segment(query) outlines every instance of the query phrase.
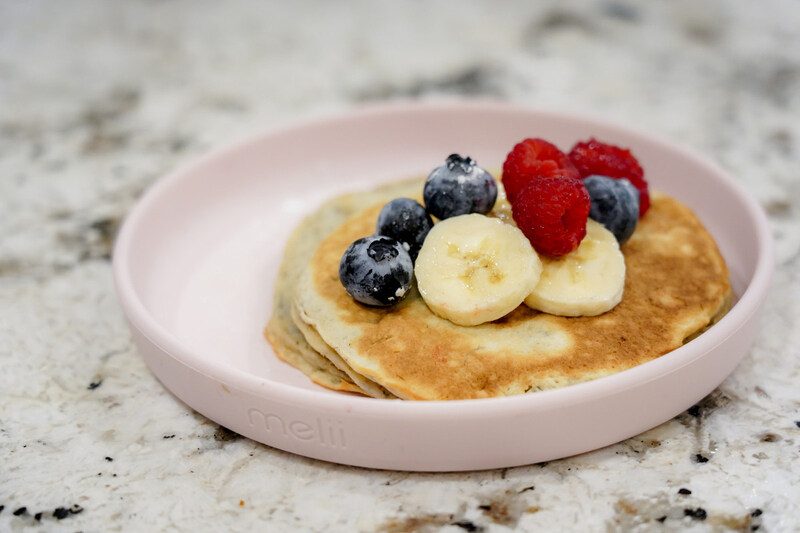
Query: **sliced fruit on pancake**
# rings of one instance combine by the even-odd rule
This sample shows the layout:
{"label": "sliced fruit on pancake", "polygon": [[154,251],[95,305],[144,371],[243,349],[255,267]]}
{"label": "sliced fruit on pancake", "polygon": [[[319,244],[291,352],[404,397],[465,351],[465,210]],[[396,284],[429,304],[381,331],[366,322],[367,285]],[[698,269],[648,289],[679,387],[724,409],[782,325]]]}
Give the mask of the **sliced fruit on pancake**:
{"label": "sliced fruit on pancake", "polygon": [[525,298],[525,304],[534,309],[559,316],[595,316],[610,310],[621,301],[625,282],[625,260],[615,236],[601,224],[591,219],[587,221],[586,235],[577,249],[566,255],[555,258],[543,258],[543,270],[539,282],[530,295]]}
{"label": "sliced fruit on pancake", "polygon": [[501,318],[518,306],[537,284],[542,268],[541,261],[522,232],[515,227],[479,214],[471,214],[449,218],[436,224],[427,236],[416,262],[415,271],[419,291],[428,307],[436,314],[458,325],[472,326]]}

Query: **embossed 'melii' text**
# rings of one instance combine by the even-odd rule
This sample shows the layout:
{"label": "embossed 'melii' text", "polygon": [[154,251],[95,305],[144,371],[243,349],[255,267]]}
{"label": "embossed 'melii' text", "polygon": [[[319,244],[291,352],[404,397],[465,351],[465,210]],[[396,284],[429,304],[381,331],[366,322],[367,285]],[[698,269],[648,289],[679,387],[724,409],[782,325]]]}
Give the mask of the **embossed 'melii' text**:
{"label": "embossed 'melii' text", "polygon": [[317,417],[309,421],[297,419],[286,419],[274,413],[267,413],[255,408],[250,408],[247,412],[248,420],[250,427],[263,432],[271,436],[280,435],[286,438],[309,442],[316,441],[320,446],[336,448],[347,448],[347,443],[343,425],[341,420],[336,420],[328,418]]}

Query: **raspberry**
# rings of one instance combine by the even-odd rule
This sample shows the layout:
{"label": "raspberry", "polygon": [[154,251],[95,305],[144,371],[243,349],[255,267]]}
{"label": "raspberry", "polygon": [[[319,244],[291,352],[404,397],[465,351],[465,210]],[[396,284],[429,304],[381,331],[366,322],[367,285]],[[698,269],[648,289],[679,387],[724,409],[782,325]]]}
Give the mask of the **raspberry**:
{"label": "raspberry", "polygon": [[544,177],[569,177],[577,179],[581,177],[566,155],[550,142],[537,138],[528,138],[517,144],[508,155],[503,166],[502,182],[509,202],[513,203],[518,195],[531,180]]}
{"label": "raspberry", "polygon": [[583,178],[593,175],[600,175],[617,179],[626,178],[639,190],[640,196],[639,219],[643,216],[648,209],[650,204],[648,185],[644,178],[644,173],[636,158],[631,154],[630,150],[600,142],[591,137],[589,141],[576,143],[568,155],[570,160]]}
{"label": "raspberry", "polygon": [[586,224],[591,205],[590,197],[581,180],[571,178],[556,177],[535,179],[518,195],[516,202],[512,204],[512,214],[517,225],[529,240],[537,252],[553,256],[564,255],[576,249],[586,234]]}

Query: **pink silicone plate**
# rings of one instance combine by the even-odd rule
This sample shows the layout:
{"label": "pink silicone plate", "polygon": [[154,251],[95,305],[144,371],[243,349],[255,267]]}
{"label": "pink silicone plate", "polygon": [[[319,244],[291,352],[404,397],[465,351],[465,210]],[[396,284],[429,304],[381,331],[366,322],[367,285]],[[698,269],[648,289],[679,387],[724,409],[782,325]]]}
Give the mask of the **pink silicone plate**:
{"label": "pink silicone plate", "polygon": [[[589,118],[483,102],[383,104],[275,130],[218,150],[158,181],[131,211],[119,235],[114,252],[114,273],[120,299],[142,357],[164,386],[203,415],[254,440],[301,455],[351,465],[400,470],[449,471],[507,467],[554,459],[592,450],[628,438],[670,419],[709,393],[731,373],[752,343],[773,270],[773,247],[766,219],[756,202],[717,166],[679,147],[642,133]],[[336,194],[428,172],[451,153],[469,154],[485,167],[499,168],[512,145],[528,136],[542,136],[564,148],[590,136],[631,147],[646,170],[651,187],[676,196],[693,208],[713,235],[729,265],[737,301],[728,315],[705,334],[659,359],[609,377],[556,390],[499,399],[440,402],[413,402],[378,400],[329,391],[312,384],[303,374],[278,360],[261,334],[270,314],[274,281],[287,237],[302,217]]]}

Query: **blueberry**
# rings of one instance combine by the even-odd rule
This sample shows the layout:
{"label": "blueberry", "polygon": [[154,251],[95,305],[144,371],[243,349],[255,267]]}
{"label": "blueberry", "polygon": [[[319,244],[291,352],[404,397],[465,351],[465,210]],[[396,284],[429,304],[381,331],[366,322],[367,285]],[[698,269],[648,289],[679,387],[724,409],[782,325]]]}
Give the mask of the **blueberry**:
{"label": "blueberry", "polygon": [[589,217],[602,224],[613,233],[620,245],[624,244],[634,232],[638,221],[639,213],[639,191],[626,179],[615,179],[598,175],[592,175],[585,178],[583,182],[591,198],[591,205]]}
{"label": "blueberry", "polygon": [[375,235],[381,235],[397,239],[406,249],[414,262],[426,236],[433,226],[433,222],[423,206],[411,198],[396,198],[385,205],[378,216]]}
{"label": "blueberry", "polygon": [[396,303],[403,299],[410,289],[413,273],[413,265],[410,255],[401,243],[395,239],[384,236],[371,236],[356,240],[347,249],[342,257],[339,267],[339,278],[345,289],[355,300],[368,305],[385,307]]}
{"label": "blueberry", "polygon": [[427,178],[423,192],[423,197],[427,211],[432,215],[440,219],[444,219],[455,216],[473,213],[487,214],[493,207],[497,197],[497,187],[496,182],[492,175],[482,168],[477,166],[474,160],[468,157],[464,158],[457,154],[452,154],[447,159],[445,164],[434,169]]}

